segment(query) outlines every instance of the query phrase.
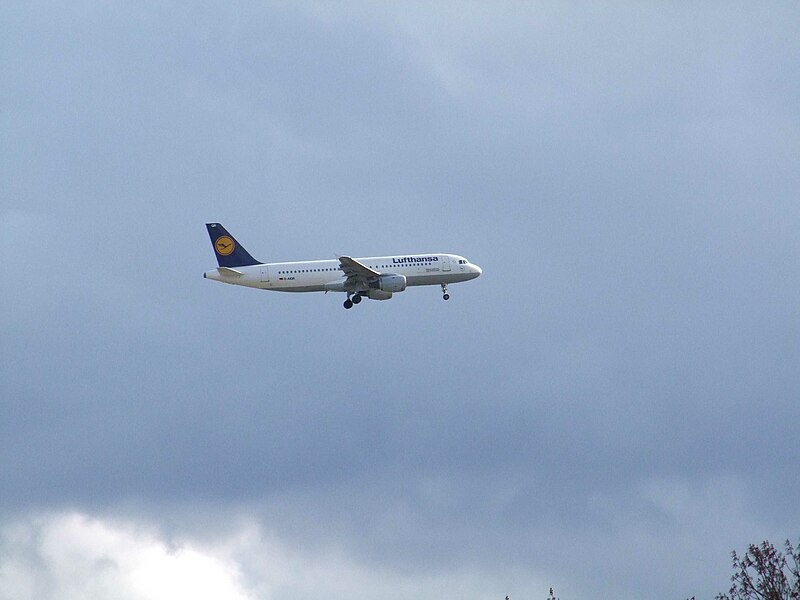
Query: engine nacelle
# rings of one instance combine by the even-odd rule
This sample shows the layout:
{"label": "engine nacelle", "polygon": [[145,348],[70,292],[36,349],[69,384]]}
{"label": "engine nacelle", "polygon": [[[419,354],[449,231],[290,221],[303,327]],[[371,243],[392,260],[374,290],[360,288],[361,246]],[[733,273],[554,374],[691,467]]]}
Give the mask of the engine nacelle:
{"label": "engine nacelle", "polygon": [[368,298],[372,300],[387,300],[392,298],[392,292],[383,291],[379,289],[370,289],[367,294]]}
{"label": "engine nacelle", "polygon": [[385,292],[393,293],[396,292],[401,292],[405,290],[407,284],[405,275],[393,274],[388,274],[379,276],[376,283],[369,287]]}

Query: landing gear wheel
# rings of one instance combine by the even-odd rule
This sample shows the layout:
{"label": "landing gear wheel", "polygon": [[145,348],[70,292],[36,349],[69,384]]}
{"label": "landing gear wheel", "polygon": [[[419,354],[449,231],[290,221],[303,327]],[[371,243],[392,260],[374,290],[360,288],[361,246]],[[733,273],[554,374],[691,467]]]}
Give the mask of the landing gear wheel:
{"label": "landing gear wheel", "polygon": [[449,300],[450,296],[449,294],[445,293],[443,296],[443,298],[445,301]]}
{"label": "landing gear wheel", "polygon": [[359,294],[352,296],[352,304],[359,304],[361,301],[362,300],[362,296]]}
{"label": "landing gear wheel", "polygon": [[348,297],[348,299],[344,301],[343,305],[345,309],[350,309],[352,308],[354,303]]}
{"label": "landing gear wheel", "polygon": [[443,294],[443,299],[446,300],[444,301],[449,300],[450,297],[448,292],[448,288],[446,283],[442,283],[441,286]]}

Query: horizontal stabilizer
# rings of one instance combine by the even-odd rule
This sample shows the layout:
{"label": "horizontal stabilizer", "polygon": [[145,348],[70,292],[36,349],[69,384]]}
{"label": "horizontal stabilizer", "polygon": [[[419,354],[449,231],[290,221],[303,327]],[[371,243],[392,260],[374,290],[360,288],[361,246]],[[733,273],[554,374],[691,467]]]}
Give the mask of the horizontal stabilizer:
{"label": "horizontal stabilizer", "polygon": [[244,273],[240,271],[227,267],[218,267],[217,270],[222,276],[229,276],[240,277],[244,275]]}

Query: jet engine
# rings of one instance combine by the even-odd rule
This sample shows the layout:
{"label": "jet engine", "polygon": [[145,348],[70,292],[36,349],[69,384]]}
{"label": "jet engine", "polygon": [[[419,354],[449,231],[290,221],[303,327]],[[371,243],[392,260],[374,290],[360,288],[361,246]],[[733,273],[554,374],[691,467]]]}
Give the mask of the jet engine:
{"label": "jet engine", "polygon": [[389,274],[385,275],[380,275],[375,283],[370,285],[370,288],[379,290],[385,292],[393,293],[394,292],[401,292],[405,290],[407,285],[405,276],[397,274]]}
{"label": "jet engine", "polygon": [[377,289],[370,289],[367,293],[367,297],[372,300],[387,300],[392,298],[392,292],[388,292]]}

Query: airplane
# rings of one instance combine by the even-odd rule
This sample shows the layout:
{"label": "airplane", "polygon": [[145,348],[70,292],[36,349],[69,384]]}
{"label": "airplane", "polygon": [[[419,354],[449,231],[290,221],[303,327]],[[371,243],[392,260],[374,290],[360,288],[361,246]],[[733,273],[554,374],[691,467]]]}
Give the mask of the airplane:
{"label": "airplane", "polygon": [[360,258],[341,256],[336,260],[320,260],[274,263],[263,263],[253,258],[241,244],[219,223],[207,223],[206,225],[218,262],[218,268],[205,272],[205,278],[226,283],[260,289],[289,292],[344,292],[348,296],[343,305],[345,309],[350,309],[364,298],[375,300],[389,300],[395,294],[413,286],[441,285],[444,300],[449,300],[448,284],[472,280],[481,275],[481,268],[459,255],[432,253]]}

